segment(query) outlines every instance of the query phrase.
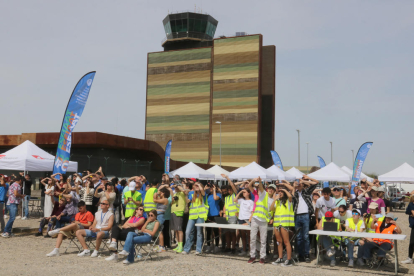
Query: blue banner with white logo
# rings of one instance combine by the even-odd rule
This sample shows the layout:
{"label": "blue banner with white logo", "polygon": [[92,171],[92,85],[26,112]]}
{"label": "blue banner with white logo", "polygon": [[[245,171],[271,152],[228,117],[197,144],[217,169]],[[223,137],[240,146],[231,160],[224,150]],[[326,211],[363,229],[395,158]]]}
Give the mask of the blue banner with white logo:
{"label": "blue banner with white logo", "polygon": [[357,154],[354,162],[352,178],[352,184],[354,185],[358,185],[358,184],[362,170],[362,168],[368,153],[373,144],[373,142],[365,142],[360,148]]}
{"label": "blue banner with white logo", "polygon": [[272,158],[275,166],[279,167],[282,171],[283,169],[283,167],[282,162],[277,152],[272,150],[269,152],[271,152]]}
{"label": "blue banner with white logo", "polygon": [[82,114],[86,104],[89,94],[94,77],[96,72],[94,71],[88,73],[81,78],[75,87],[73,91],[67,106],[64,116],[61,129],[54,165],[53,170],[53,174],[58,173],[65,174],[67,169],[69,165],[72,137],[72,133]]}
{"label": "blue banner with white logo", "polygon": [[[326,164],[323,158],[319,156],[318,157],[317,155],[320,166],[320,168],[322,168],[326,166]],[[328,187],[329,187],[329,183],[330,182],[326,181],[324,182],[323,183],[323,188]]]}
{"label": "blue banner with white logo", "polygon": [[168,174],[170,171],[170,156],[171,152],[172,140],[169,140],[166,146],[165,153],[165,157],[164,172]]}

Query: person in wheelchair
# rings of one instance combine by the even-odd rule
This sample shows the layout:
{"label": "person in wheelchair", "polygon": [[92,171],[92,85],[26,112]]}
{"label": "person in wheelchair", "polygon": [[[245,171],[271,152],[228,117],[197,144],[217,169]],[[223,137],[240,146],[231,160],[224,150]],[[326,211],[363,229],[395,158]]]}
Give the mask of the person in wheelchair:
{"label": "person in wheelchair", "polygon": [[[377,252],[377,261],[381,264],[387,252],[393,248],[393,243],[391,240],[387,239],[373,238],[375,239],[367,239],[365,245],[359,250],[363,251],[362,259],[358,259],[358,265],[364,265],[363,259],[364,261],[371,259],[372,255],[372,251],[375,249]],[[375,229],[375,233],[388,234],[401,234],[402,232],[401,228],[399,227],[394,219],[395,218],[393,213],[387,213],[383,221],[380,221],[378,218],[374,217],[371,226],[372,229]]]}
{"label": "person in wheelchair", "polygon": [[[328,236],[324,235],[320,237],[318,235],[317,239],[321,238],[321,240],[322,246],[324,250],[327,250],[327,256],[329,257],[330,261],[330,266],[333,266],[332,267],[336,265],[335,253],[336,253],[335,247],[339,248],[340,244],[341,238],[336,236]],[[338,231],[342,231],[341,227],[340,220],[334,217],[333,213],[331,211],[327,211],[324,216],[321,220],[318,225],[318,230],[323,230],[324,223],[327,222],[332,222],[337,223],[338,229]]]}
{"label": "person in wheelchair", "polygon": [[160,224],[157,219],[157,211],[153,208],[148,214],[148,218],[146,222],[142,228],[138,233],[133,232],[129,232],[126,239],[123,249],[118,255],[127,256],[127,259],[123,261],[123,264],[127,265],[134,262],[135,244],[143,244],[150,243],[153,238],[157,237],[160,229]]}
{"label": "person in wheelchair", "polygon": [[[358,209],[353,209],[352,212],[352,218],[348,218],[345,223],[345,225],[346,231],[351,232],[365,232],[365,226],[364,222],[361,218],[361,211]],[[364,245],[364,241],[362,239],[354,237],[349,237],[345,239],[345,244],[347,245],[349,262],[347,266],[352,267],[354,266],[354,260],[353,251],[355,246],[360,246],[360,248]],[[358,258],[362,258],[362,250],[358,250]]]}

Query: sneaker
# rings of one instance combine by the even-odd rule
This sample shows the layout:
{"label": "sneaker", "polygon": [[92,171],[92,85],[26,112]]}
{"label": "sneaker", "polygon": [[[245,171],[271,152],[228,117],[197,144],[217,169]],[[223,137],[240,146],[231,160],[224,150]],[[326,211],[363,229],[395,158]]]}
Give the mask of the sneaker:
{"label": "sneaker", "polygon": [[158,250],[155,252],[159,253],[166,252],[166,251],[165,247],[159,246]]}
{"label": "sneaker", "polygon": [[212,248],[210,246],[206,246],[204,250],[205,253],[210,253],[210,252]]}
{"label": "sneaker", "polygon": [[48,257],[60,256],[59,251],[56,247],[53,251],[46,255]]}
{"label": "sneaker", "polygon": [[132,263],[127,260],[124,260],[123,263],[124,265],[128,265]]}
{"label": "sneaker", "polygon": [[59,233],[60,231],[60,227],[59,229],[55,229],[48,232],[48,235],[52,237],[56,237]]}
{"label": "sneaker", "polygon": [[284,267],[289,267],[293,265],[293,261],[291,260],[286,260],[285,262],[280,265]]}
{"label": "sneaker", "polygon": [[274,265],[278,265],[283,263],[283,260],[280,258],[277,259],[273,262],[271,263]]}
{"label": "sneaker", "polygon": [[130,253],[124,250],[123,250],[117,254],[120,254],[118,255],[124,256],[128,256],[129,254]]}
{"label": "sneaker", "polygon": [[110,254],[112,255],[104,259],[107,261],[118,261],[118,254],[114,253],[112,254]]}
{"label": "sneaker", "polygon": [[299,262],[305,262],[306,261],[305,257],[301,256],[298,257]]}
{"label": "sneaker", "polygon": [[1,236],[4,238],[8,238],[12,236],[7,232],[3,233]]}
{"label": "sneaker", "polygon": [[362,258],[358,258],[357,260],[357,264],[360,266],[364,266],[365,264]]}
{"label": "sneaker", "polygon": [[16,216],[15,219],[21,219],[21,216]]}
{"label": "sneaker", "polygon": [[327,254],[328,257],[330,257],[334,255],[335,255],[335,250],[329,249],[326,254]]}
{"label": "sneaker", "polygon": [[201,255],[201,252],[196,251],[194,254],[194,255],[198,256],[196,255]]}
{"label": "sneaker", "polygon": [[261,258],[259,262],[260,265],[264,265],[265,263],[265,259]]}
{"label": "sneaker", "polygon": [[176,251],[176,253],[181,253],[186,251],[183,251],[183,247],[179,247]]}
{"label": "sneaker", "polygon": [[310,257],[309,255],[305,255],[305,261],[306,263],[310,263],[311,262]]}
{"label": "sneaker", "polygon": [[37,237],[42,236],[42,233],[40,232],[38,232],[34,235]]}
{"label": "sneaker", "polygon": [[28,218],[27,217],[23,217],[20,219],[24,220],[28,220]]}
{"label": "sneaker", "polygon": [[406,260],[401,262],[401,264],[413,264],[414,262],[412,258],[407,258]]}
{"label": "sneaker", "polygon": [[96,250],[95,249],[91,255],[92,258],[98,257],[98,253],[100,253]]}
{"label": "sneaker", "polygon": [[83,251],[80,253],[76,255],[79,257],[90,256],[90,250],[87,249]]}
{"label": "sneaker", "polygon": [[241,253],[237,254],[240,256],[246,256],[247,254],[247,252],[242,250]]}
{"label": "sneaker", "polygon": [[117,242],[111,242],[109,246],[109,250],[112,251],[117,251]]}
{"label": "sneaker", "polygon": [[353,259],[349,259],[348,267],[353,267],[354,265],[354,260]]}
{"label": "sneaker", "polygon": [[248,264],[252,264],[256,259],[256,258],[249,257],[251,258],[248,260]]}
{"label": "sneaker", "polygon": [[333,259],[330,263],[331,268],[332,267],[336,266],[336,261],[334,260]]}
{"label": "sneaker", "polygon": [[6,215],[4,215],[4,219],[7,219],[9,217]]}
{"label": "sneaker", "polygon": [[[189,253],[190,252],[182,251],[181,254],[188,255]],[[179,253],[178,251],[177,253]]]}

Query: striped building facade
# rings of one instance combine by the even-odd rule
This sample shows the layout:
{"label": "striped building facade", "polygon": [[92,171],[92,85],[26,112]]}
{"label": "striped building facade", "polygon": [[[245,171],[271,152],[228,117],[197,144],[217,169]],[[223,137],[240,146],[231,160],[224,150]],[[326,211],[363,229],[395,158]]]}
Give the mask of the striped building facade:
{"label": "striped building facade", "polygon": [[[271,165],[271,157],[269,151],[273,149],[274,136],[275,46],[262,46],[262,34],[237,37],[214,39],[211,47],[148,53],[146,139],[157,142],[164,148],[169,139],[173,139],[171,158],[178,161],[192,161],[197,163],[220,164],[220,125],[215,122],[221,121],[221,165],[237,167],[246,165],[254,161],[263,165]],[[264,103],[266,106],[265,118],[261,108]],[[266,102],[262,99],[262,91],[267,95]],[[262,81],[262,75],[266,75],[266,81]]]}

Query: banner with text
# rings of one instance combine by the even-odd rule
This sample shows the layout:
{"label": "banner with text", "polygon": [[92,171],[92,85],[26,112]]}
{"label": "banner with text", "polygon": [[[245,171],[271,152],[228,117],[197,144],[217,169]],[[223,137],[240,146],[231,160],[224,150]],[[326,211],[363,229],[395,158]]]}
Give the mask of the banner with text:
{"label": "banner with text", "polygon": [[358,184],[362,170],[362,168],[366,158],[369,151],[372,146],[373,142],[365,142],[360,148],[356,156],[353,167],[352,181],[352,185],[358,185]]}
{"label": "banner with text", "polygon": [[278,167],[282,170],[283,170],[283,167],[282,162],[277,152],[272,150],[271,149],[272,160],[273,158],[274,165]]}
{"label": "banner with text", "polygon": [[168,174],[170,171],[170,156],[171,152],[172,140],[169,140],[166,146],[165,153],[165,157],[164,172]]}

